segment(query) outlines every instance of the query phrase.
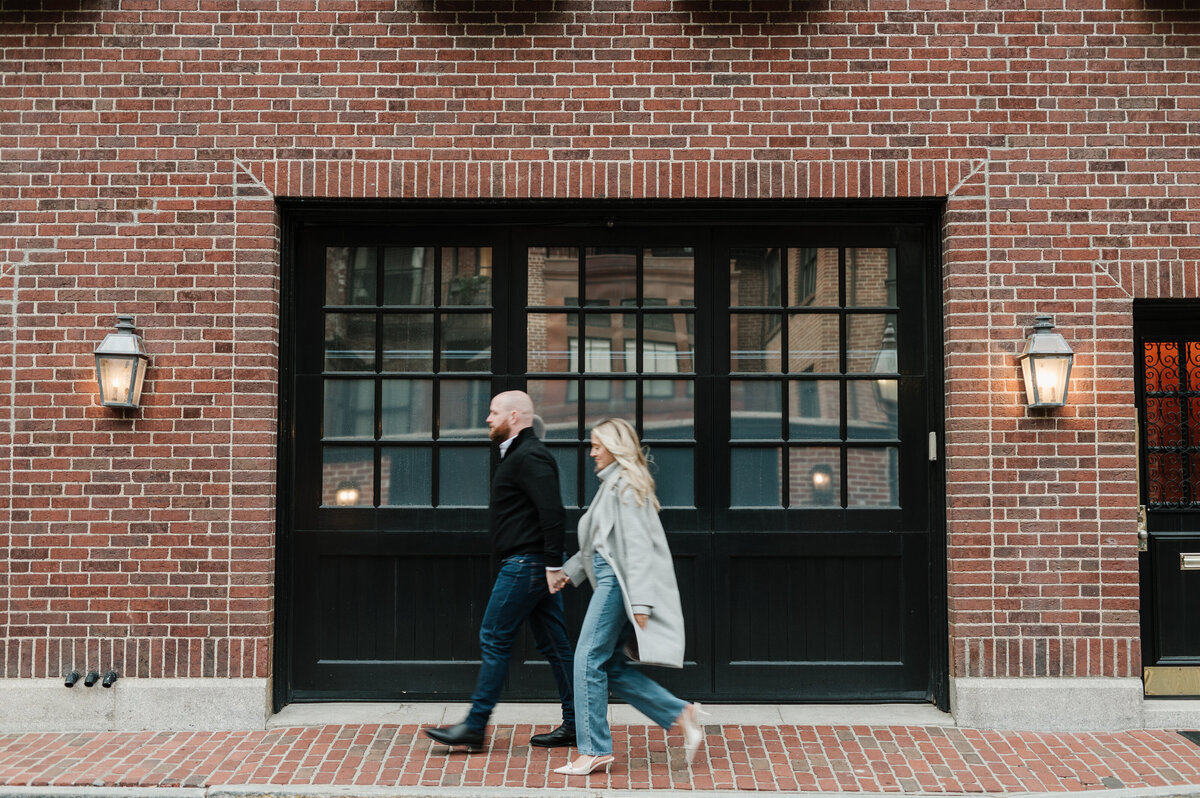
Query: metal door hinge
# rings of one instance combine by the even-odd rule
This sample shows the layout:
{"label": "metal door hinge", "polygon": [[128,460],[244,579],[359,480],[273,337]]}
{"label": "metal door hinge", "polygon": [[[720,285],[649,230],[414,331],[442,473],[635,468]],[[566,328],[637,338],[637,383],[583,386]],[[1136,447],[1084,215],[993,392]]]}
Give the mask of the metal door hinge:
{"label": "metal door hinge", "polygon": [[1138,552],[1148,552],[1148,537],[1146,509],[1145,505],[1138,505],[1137,525],[1138,535]]}
{"label": "metal door hinge", "polygon": [[937,434],[934,430],[928,433],[928,460],[932,462],[937,460]]}

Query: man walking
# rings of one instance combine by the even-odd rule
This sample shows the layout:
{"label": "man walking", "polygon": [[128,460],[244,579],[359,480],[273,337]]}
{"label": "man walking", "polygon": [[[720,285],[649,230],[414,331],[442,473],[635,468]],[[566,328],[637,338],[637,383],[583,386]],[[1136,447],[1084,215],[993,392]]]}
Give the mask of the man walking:
{"label": "man walking", "polygon": [[489,508],[489,519],[493,552],[501,563],[480,629],[481,666],[468,718],[454,726],[424,729],[428,738],[453,747],[464,746],[471,752],[482,750],[486,726],[507,677],[512,646],[520,625],[528,619],[538,649],[550,664],[562,705],[562,725],[550,732],[531,737],[530,744],[543,747],[572,746],[575,742],[573,687],[573,653],[567,635],[561,595],[552,594],[550,588],[563,565],[565,514],[560,496],[557,465],[549,451],[533,432],[534,410],[531,398],[522,391],[507,391],[492,398],[487,419],[490,440],[499,444],[501,459],[492,481]]}

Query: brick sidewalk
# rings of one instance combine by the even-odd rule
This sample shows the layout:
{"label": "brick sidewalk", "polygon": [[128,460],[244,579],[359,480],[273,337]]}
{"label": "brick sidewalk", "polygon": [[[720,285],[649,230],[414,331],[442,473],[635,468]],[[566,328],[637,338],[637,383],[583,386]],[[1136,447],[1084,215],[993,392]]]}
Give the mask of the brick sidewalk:
{"label": "brick sidewalk", "polygon": [[525,725],[492,727],[486,754],[451,753],[422,736],[415,725],[330,725],[242,732],[38,733],[0,736],[0,784],[11,786],[201,787],[216,785],[302,785],[717,790],[932,793],[949,792],[1017,793],[1200,785],[1200,748],[1176,732],[1155,730],[1080,734],[984,731],[920,726],[708,726],[707,744],[690,770],[681,760],[681,737],[643,726],[618,726],[613,729],[618,761],[609,774],[567,778],[551,772],[567,760],[567,751],[530,748],[528,736],[550,728]]}

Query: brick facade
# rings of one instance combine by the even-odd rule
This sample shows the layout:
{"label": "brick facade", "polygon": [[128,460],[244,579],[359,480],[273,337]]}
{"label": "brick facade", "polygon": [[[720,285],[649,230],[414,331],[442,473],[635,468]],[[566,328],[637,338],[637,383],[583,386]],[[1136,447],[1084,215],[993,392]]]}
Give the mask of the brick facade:
{"label": "brick facade", "polygon": [[[943,237],[951,666],[952,676],[1135,675],[1140,673],[1131,304],[1133,297],[1200,297],[1199,17],[1180,0],[1016,3],[969,0],[747,0],[515,3],[500,0],[324,3],[17,2],[0,6],[0,332],[0,361],[12,424],[0,426],[5,471],[0,532],[0,677],[50,677],[79,662],[138,676],[270,676],[272,645],[280,241],[275,198],[946,198]],[[1026,410],[1014,358],[1037,312],[1050,313],[1077,353],[1070,406],[1049,415]],[[91,353],[120,312],[133,314],[153,357],[143,409],[122,415],[97,406]]]}

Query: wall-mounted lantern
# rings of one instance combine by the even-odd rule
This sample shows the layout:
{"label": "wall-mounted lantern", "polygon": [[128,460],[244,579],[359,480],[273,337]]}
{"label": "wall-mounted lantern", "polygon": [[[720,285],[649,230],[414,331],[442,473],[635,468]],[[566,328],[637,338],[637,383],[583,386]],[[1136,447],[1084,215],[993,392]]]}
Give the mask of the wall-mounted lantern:
{"label": "wall-mounted lantern", "polygon": [[1027,403],[1032,408],[1055,407],[1063,406],[1067,402],[1069,380],[1073,359],[1073,351],[1061,335],[1052,331],[1053,327],[1052,317],[1048,315],[1037,315],[1034,330],[1027,340],[1024,348],[1017,358],[1021,365],[1027,396]]}
{"label": "wall-mounted lantern", "polygon": [[149,357],[140,336],[134,333],[133,316],[118,315],[117,333],[109,333],[95,351],[96,374],[102,405],[112,407],[136,408],[139,404]]}
{"label": "wall-mounted lantern", "polygon": [[[872,373],[883,375],[895,375],[898,371],[898,360],[896,332],[893,323],[889,321],[885,325],[880,348],[875,357],[872,367]],[[880,377],[873,382],[873,390],[877,404],[889,416],[896,412],[898,397],[898,380],[893,376]]]}

